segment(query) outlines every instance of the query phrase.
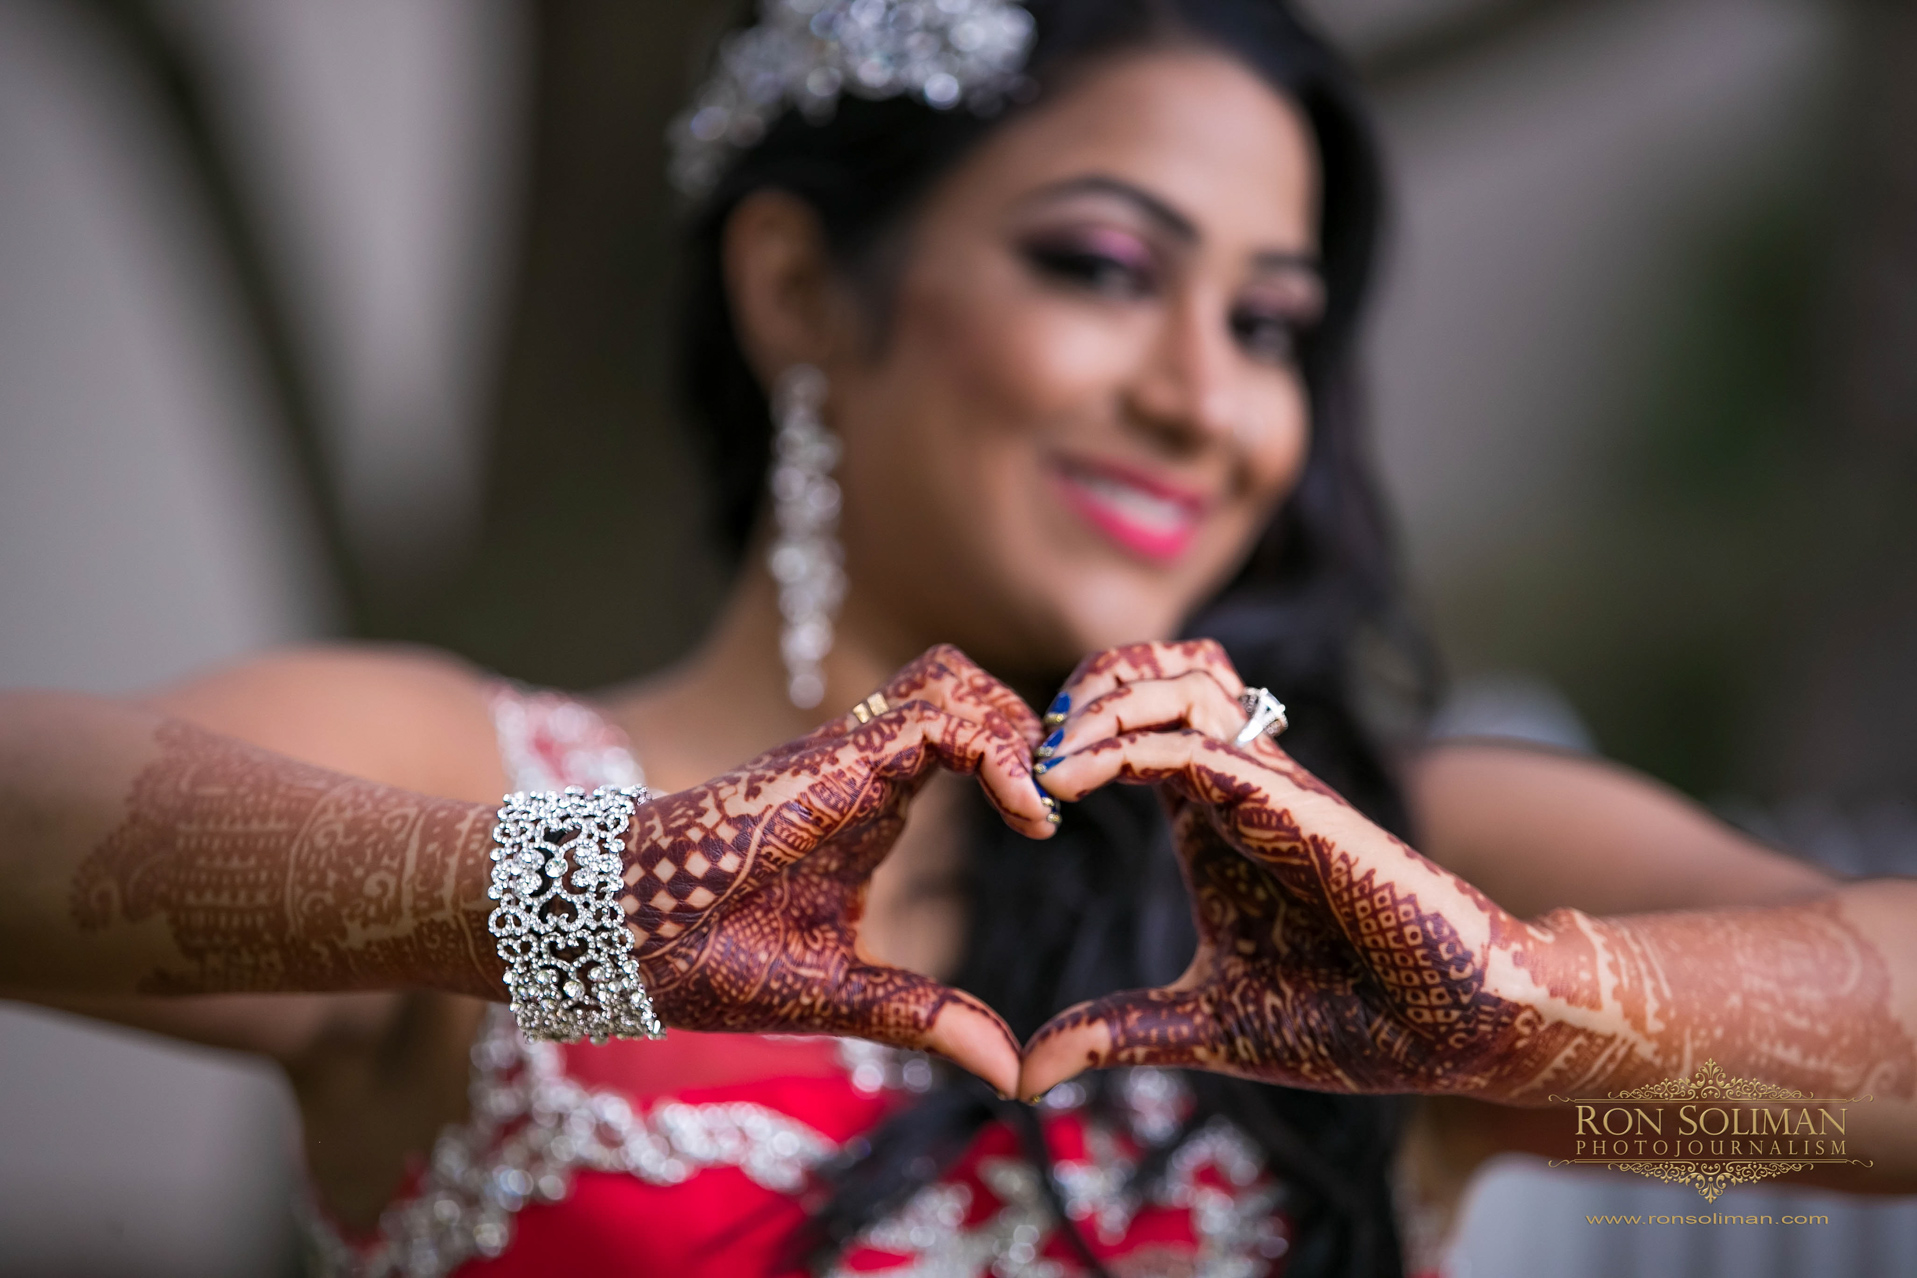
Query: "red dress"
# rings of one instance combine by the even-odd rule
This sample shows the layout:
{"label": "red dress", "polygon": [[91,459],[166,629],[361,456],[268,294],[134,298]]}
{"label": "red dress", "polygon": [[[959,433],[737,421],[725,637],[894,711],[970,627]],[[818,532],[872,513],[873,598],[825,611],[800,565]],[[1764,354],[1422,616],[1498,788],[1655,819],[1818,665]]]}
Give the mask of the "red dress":
{"label": "red dress", "polygon": [[[935,1079],[930,1059],[855,1040],[671,1032],[664,1041],[561,1045],[526,1042],[504,1008],[494,1008],[474,1046],[470,1118],[447,1127],[371,1238],[348,1238],[313,1207],[305,1215],[317,1272],[367,1278],[456,1274],[463,1278],[572,1274],[706,1278],[803,1274],[785,1249],[804,1216],[815,1169]],[[1093,1119],[1074,1083],[1055,1088],[1040,1113],[1063,1202],[1092,1250],[1112,1274],[1248,1278],[1273,1272],[1286,1249],[1280,1185],[1264,1171],[1254,1146],[1228,1123],[1217,1119],[1181,1144],[1154,1194],[1141,1203],[1125,1192],[1143,1146],[1161,1142],[1180,1126],[1191,1102],[1176,1073],[1137,1068],[1118,1072],[1119,1119]],[[1010,1129],[993,1123],[950,1171],[848,1247],[832,1274],[914,1278],[1067,1278],[1085,1271],[1077,1252],[1058,1232],[1039,1179]],[[619,733],[588,708],[555,694],[501,687],[492,708],[514,785],[529,790],[639,782],[639,770]],[[663,1091],[647,1080],[663,1077],[710,1082]]]}

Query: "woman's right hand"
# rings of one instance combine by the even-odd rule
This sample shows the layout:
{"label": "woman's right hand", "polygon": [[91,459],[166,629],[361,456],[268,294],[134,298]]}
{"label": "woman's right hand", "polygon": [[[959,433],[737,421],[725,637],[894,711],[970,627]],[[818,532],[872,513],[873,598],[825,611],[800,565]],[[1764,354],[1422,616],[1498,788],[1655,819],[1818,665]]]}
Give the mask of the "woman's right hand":
{"label": "woman's right hand", "polygon": [[666,1025],[698,1030],[827,1034],[859,1037],[945,1056],[1011,1095],[1019,1070],[1019,1046],[1000,1017],[977,999],[921,975],[874,962],[860,947],[857,927],[870,877],[903,829],[910,800],[937,767],[977,775],[989,799],[1012,827],[1037,839],[1051,834],[1050,805],[1034,783],[1030,753],[1043,734],[1037,718],[1018,696],[950,646],[941,646],[904,668],[880,690],[890,708],[864,722],[850,714],[720,777],[643,805],[635,816],[622,898],[654,1007]]}

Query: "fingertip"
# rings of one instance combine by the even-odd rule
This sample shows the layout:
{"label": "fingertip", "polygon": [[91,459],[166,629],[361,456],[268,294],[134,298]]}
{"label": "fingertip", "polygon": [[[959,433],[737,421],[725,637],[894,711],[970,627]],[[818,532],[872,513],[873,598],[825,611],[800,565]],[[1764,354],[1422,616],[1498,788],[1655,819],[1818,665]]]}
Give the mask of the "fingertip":
{"label": "fingertip", "polygon": [[1035,782],[1042,792],[1057,801],[1074,802],[1082,798],[1090,790],[1095,788],[1098,778],[1085,776],[1084,755],[1058,755],[1044,761],[1034,773]]}
{"label": "fingertip", "polygon": [[1057,801],[1039,784],[1039,778],[1026,760],[1017,757],[1007,758],[987,753],[981,759],[978,777],[1003,819],[1030,837],[1048,825],[1049,818],[1056,812]]}
{"label": "fingertip", "polygon": [[926,1047],[979,1077],[1004,1097],[1015,1095],[1019,1082],[1020,1060],[1017,1044],[1003,1020],[988,1010],[965,1001],[953,1000],[940,1009],[926,1033]]}
{"label": "fingertip", "polygon": [[1035,1102],[1052,1088],[1089,1069],[1101,1067],[1110,1056],[1112,1044],[1109,1028],[1099,1020],[1053,1028],[1049,1025],[1040,1029],[1027,1045],[1020,1065],[1017,1095],[1026,1102]]}

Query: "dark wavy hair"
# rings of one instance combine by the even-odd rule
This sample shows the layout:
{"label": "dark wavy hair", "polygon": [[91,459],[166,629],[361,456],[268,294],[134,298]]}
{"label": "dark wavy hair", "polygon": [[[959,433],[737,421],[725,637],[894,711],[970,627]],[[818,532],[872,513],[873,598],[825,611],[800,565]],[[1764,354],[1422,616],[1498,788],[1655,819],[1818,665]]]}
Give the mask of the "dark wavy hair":
{"label": "dark wavy hair", "polygon": [[[1297,353],[1313,416],[1312,442],[1301,479],[1230,584],[1189,620],[1188,633],[1219,638],[1248,682],[1278,689],[1291,708],[1290,751],[1382,825],[1404,832],[1404,812],[1384,756],[1361,714],[1360,651],[1379,636],[1408,654],[1412,672],[1430,670],[1415,630],[1404,621],[1393,543],[1359,429],[1350,366],[1352,339],[1373,269],[1383,191],[1373,136],[1345,64],[1278,0],[1028,0],[1038,35],[1026,69],[1038,102],[1096,59],[1151,47],[1202,46],[1235,57],[1301,108],[1314,134],[1321,172],[1320,258],[1329,300],[1323,320],[1301,340]],[[931,184],[1020,106],[985,119],[966,110],[936,111],[904,98],[875,102],[846,98],[827,124],[789,113],[731,167],[691,221],[681,348],[684,403],[708,468],[721,537],[742,553],[762,512],[771,433],[767,397],[745,361],[730,314],[721,261],[721,233],[737,201],[758,188],[779,187],[813,206],[838,267],[882,294],[893,260],[884,250]],[[971,842],[970,942],[957,983],[996,1007],[1023,1036],[1064,1006],[1123,988],[1167,983],[1181,972],[1196,944],[1189,908],[1163,815],[1149,791],[1111,787],[1077,804],[1042,856],[980,807]],[[1139,1175],[1150,1182],[1185,1136],[1222,1114],[1257,1144],[1287,1187],[1288,1274],[1389,1276],[1402,1272],[1388,1182],[1401,1111],[1392,1099],[1306,1092],[1191,1071],[1185,1076],[1197,1103],[1184,1131],[1146,1158]],[[849,1150],[798,1246],[817,1265],[932,1180],[995,1118],[1009,1122],[1036,1163],[1050,1164],[1032,1111],[997,1099],[975,1079],[951,1077]],[[1095,1107],[1115,1104],[1100,1075],[1087,1080]],[[1058,1219],[1070,1240],[1078,1233],[1060,1209]]]}

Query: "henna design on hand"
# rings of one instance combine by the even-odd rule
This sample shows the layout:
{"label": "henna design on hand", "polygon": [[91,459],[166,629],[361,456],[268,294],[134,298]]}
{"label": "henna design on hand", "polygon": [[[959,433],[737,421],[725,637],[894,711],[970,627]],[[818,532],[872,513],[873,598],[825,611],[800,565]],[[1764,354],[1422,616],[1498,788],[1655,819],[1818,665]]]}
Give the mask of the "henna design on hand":
{"label": "henna design on hand", "polygon": [[1040,1030],[1029,1045],[1021,1089],[1030,1095],[1090,1064],[1189,1064],[1268,1081],[1330,1090],[1448,1092],[1522,1103],[1637,1084],[1688,1071],[1708,1055],[1770,1080],[1829,1096],[1864,1091],[1907,1096],[1917,1087],[1917,1048],[1891,1011],[1888,967],[1835,904],[1599,921],[1565,910],[1525,924],[1369,822],[1287,758],[1268,761],[1189,729],[1121,735],[1087,748],[1047,773],[1047,786],[1069,797],[1110,779],[1156,785],[1167,803],[1198,922],[1200,944],[1188,972],[1171,988],[1115,995],[1065,1012]]}
{"label": "henna design on hand", "polygon": [[1009,1090],[1016,1070],[1016,1044],[996,1014],[976,999],[922,976],[869,961],[857,944],[857,926],[869,879],[902,830],[911,799],[936,767],[977,774],[989,798],[1013,825],[1038,838],[1050,833],[1046,809],[1032,781],[1029,758],[1039,722],[1018,697],[951,648],[941,647],[910,665],[882,689],[891,709],[861,724],[850,714],[725,776],[645,804],[636,816],[622,899],[655,1008],[668,1025],[705,1030],[815,1032],[858,1036],[950,1055]]}
{"label": "henna design on hand", "polygon": [[[1213,639],[1141,642],[1109,649],[1084,658],[1062,688],[1056,706],[1063,706],[1062,727],[1040,755],[1060,756],[1107,737],[1149,728],[1192,727],[1218,740],[1233,741],[1248,721],[1240,700],[1247,688],[1221,644]],[[1267,733],[1238,748],[1270,762],[1289,763],[1288,758]]]}
{"label": "henna design on hand", "polygon": [[415,985],[502,998],[501,967],[486,927],[491,811],[477,805],[431,798],[302,764],[174,720],[155,731],[159,757],[138,774],[126,801],[126,819],[83,861],[72,882],[71,917],[84,930],[137,927],[153,919],[163,920],[173,949],[137,987],[146,994],[360,990]]}

